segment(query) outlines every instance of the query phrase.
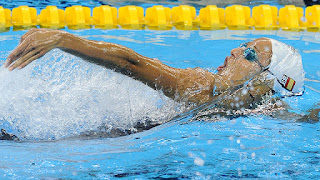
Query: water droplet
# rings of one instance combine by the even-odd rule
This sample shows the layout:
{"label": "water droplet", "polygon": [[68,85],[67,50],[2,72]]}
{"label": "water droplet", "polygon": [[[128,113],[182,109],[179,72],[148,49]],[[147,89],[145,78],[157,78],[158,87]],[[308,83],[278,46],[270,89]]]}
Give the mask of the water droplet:
{"label": "water droplet", "polygon": [[245,145],[244,144],[240,144],[240,148],[243,149],[245,149]]}
{"label": "water droplet", "polygon": [[202,152],[201,151],[201,156],[205,158],[206,157],[206,153]]}
{"label": "water droplet", "polygon": [[306,22],[308,20],[304,17],[300,17],[302,18],[300,19],[302,22]]}
{"label": "water droplet", "polygon": [[[264,49],[267,53],[268,52],[270,51],[270,47],[266,46],[265,45]],[[271,27],[271,24],[270,25]]]}
{"label": "water droplet", "polygon": [[193,156],[194,158],[194,154],[192,152],[188,152],[188,157],[192,158]]}
{"label": "water droplet", "polygon": [[278,100],[276,103],[277,106],[282,106],[282,101]]}
{"label": "water droplet", "polygon": [[198,157],[197,156],[194,160],[194,164],[195,164],[199,166],[203,166],[205,163],[206,162],[202,159]]}
{"label": "water droplet", "polygon": [[237,170],[238,172],[238,176],[242,176],[242,172],[240,166]]}
{"label": "water droplet", "polygon": [[249,92],[248,91],[245,87],[244,89],[241,90],[243,91],[241,91],[243,95],[245,95]]}
{"label": "water droplet", "polygon": [[213,140],[209,140],[206,142],[210,145],[213,144],[214,141]]}

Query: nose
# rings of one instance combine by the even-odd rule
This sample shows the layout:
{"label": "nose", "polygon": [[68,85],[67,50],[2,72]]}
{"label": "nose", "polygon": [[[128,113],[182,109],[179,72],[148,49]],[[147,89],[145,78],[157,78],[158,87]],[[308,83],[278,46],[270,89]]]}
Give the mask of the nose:
{"label": "nose", "polygon": [[231,50],[231,55],[235,57],[239,57],[241,55],[242,49],[243,48],[236,48]]}

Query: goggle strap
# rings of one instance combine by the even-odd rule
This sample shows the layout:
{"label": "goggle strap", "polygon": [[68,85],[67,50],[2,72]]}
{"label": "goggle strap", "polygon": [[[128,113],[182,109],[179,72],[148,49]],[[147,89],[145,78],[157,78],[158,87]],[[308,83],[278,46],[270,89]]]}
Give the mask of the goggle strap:
{"label": "goggle strap", "polygon": [[257,60],[254,61],[257,62],[257,63],[263,71],[267,68],[263,67],[261,63]]}

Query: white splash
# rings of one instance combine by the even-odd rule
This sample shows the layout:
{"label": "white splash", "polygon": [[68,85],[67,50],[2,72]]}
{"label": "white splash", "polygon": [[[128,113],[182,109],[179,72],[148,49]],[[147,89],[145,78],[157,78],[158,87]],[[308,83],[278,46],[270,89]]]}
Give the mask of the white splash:
{"label": "white splash", "polygon": [[39,139],[43,140],[58,139],[79,134],[88,131],[94,131],[103,125],[108,127],[107,129],[117,128],[130,129],[139,121],[145,121],[146,119],[160,123],[168,121],[180,111],[177,104],[172,100],[166,97],[160,92],[154,90],[139,82],[120,74],[99,66],[87,62],[57,49],[55,49],[40,59],[35,61],[25,68],[21,70],[15,70],[11,72],[1,67],[0,72],[0,126],[2,121],[10,125],[10,127],[19,133],[18,136],[25,139]]}

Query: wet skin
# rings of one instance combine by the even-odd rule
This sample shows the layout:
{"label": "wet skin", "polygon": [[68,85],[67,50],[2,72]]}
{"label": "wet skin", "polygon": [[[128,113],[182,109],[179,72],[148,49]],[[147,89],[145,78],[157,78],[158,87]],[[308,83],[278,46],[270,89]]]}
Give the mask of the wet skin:
{"label": "wet skin", "polygon": [[[178,101],[182,101],[193,102],[199,104],[210,101],[215,96],[221,94],[231,88],[242,84],[255,76],[259,75],[270,63],[272,53],[270,40],[263,38],[257,39],[248,43],[247,47],[253,48],[257,53],[259,63],[246,60],[243,54],[244,48],[236,48],[232,50],[230,56],[226,57],[223,65],[217,68],[218,73],[214,74],[200,68],[192,68],[182,69],[170,67],[164,64],[160,61],[143,56],[128,48],[121,45],[105,42],[89,40],[81,38],[61,30],[32,29],[21,37],[21,41],[17,48],[8,56],[5,66],[11,70],[23,68],[35,60],[41,57],[54,48],[59,48],[65,51],[85,59],[96,64],[98,64],[126,75],[142,82],[154,89],[163,91],[165,95]],[[270,91],[270,87],[261,83],[255,85],[255,90],[246,96],[242,95],[243,100],[247,103],[252,103],[254,96],[261,96]],[[217,94],[213,95],[213,88],[216,87]],[[262,67],[258,66],[260,62]]]}

